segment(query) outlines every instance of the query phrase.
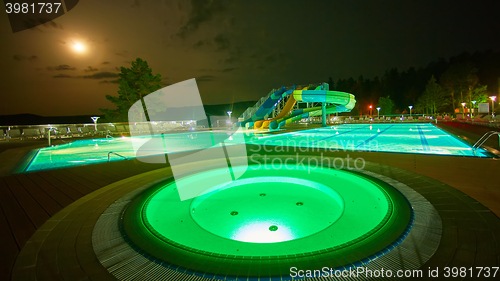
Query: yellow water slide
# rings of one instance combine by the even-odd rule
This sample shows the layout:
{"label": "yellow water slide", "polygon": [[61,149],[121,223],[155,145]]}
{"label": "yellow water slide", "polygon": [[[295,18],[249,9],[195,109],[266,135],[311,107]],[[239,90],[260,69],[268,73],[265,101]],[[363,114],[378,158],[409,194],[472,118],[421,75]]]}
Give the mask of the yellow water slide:
{"label": "yellow water slide", "polygon": [[[285,105],[278,115],[276,117],[266,120],[255,121],[254,128],[257,129],[268,129],[269,127],[269,123],[276,120],[281,119],[287,116],[292,110],[297,101],[295,99],[293,94],[291,94]],[[301,90],[307,90],[308,88],[309,87],[305,87]]]}

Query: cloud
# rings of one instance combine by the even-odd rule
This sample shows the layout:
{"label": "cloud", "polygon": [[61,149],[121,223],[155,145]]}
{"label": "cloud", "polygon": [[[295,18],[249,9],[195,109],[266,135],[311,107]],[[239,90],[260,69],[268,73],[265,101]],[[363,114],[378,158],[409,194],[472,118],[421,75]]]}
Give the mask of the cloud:
{"label": "cloud", "polygon": [[59,66],[51,67],[47,67],[47,70],[51,71],[55,70],[59,71],[76,70],[76,67],[72,67],[68,65],[57,65]]}
{"label": "cloud", "polygon": [[226,68],[221,71],[223,72],[231,72],[237,69],[238,68]]}
{"label": "cloud", "polygon": [[38,59],[39,58],[35,55],[27,56],[19,55],[15,55],[13,56],[14,60],[19,61],[27,60],[31,62],[37,61]]}
{"label": "cloud", "polygon": [[128,51],[124,50],[125,51],[115,52],[114,53],[119,56],[126,57],[128,56]]}
{"label": "cloud", "polygon": [[74,77],[66,74],[59,74],[52,77],[55,78],[72,78]]}
{"label": "cloud", "polygon": [[84,68],[84,72],[94,72],[99,70],[99,69],[91,67],[93,66],[88,66],[85,70]]}
{"label": "cloud", "polygon": [[213,81],[215,78],[215,76],[209,75],[204,75],[202,76],[196,77],[196,81],[199,82],[206,82]]}
{"label": "cloud", "polygon": [[185,38],[194,32],[199,28],[202,23],[208,22],[218,13],[224,10],[223,6],[222,1],[205,0],[191,0],[191,10],[188,16],[187,22],[180,28],[177,34],[180,38]]}
{"label": "cloud", "polygon": [[110,84],[108,83],[119,84],[120,82],[120,80],[118,79],[114,79],[116,80],[105,80],[99,81],[99,83],[104,84]]}
{"label": "cloud", "polygon": [[52,20],[48,18],[39,18],[37,19],[29,18],[24,21],[24,24],[27,29],[28,28],[42,32],[44,31],[39,27],[51,28],[54,28],[63,30],[63,26]]}
{"label": "cloud", "polygon": [[44,27],[50,27],[60,29],[61,29],[62,31],[63,27],[62,25],[57,23],[53,20],[51,20],[43,24]]}
{"label": "cloud", "polygon": [[103,64],[101,65],[106,65],[111,63],[107,61],[105,61],[101,63]]}
{"label": "cloud", "polygon": [[279,63],[283,62],[284,58],[284,56],[281,52],[277,52],[272,54],[271,54],[267,56],[264,58],[264,62],[270,64]]}
{"label": "cloud", "polygon": [[231,57],[222,60],[222,62],[229,64],[239,61],[239,59],[233,56],[229,56]]}
{"label": "cloud", "polygon": [[135,8],[136,6],[137,8],[141,6],[141,4],[139,0],[133,0],[131,6],[131,7]]}
{"label": "cloud", "polygon": [[220,34],[218,34],[218,35],[214,37],[214,42],[217,48],[216,50],[219,51],[225,50],[229,49],[230,45],[230,42],[226,35]]}
{"label": "cloud", "polygon": [[199,40],[199,41],[194,44],[193,43],[193,48],[195,48],[196,49],[201,47],[207,44],[207,42],[202,40]]}
{"label": "cloud", "polygon": [[82,78],[87,79],[99,79],[114,78],[119,77],[117,73],[107,72],[98,72],[90,75],[82,76],[81,76]]}

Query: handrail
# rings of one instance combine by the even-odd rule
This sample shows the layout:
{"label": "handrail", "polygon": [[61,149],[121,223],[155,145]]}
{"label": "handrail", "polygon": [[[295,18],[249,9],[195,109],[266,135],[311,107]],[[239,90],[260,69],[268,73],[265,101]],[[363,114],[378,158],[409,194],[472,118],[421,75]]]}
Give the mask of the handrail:
{"label": "handrail", "polygon": [[125,159],[129,159],[128,158],[124,156],[114,152],[108,152],[108,162],[110,162],[110,155],[113,154],[121,157]]}
{"label": "handrail", "polygon": [[472,149],[475,155],[477,149],[485,143],[490,137],[494,135],[498,135],[499,137],[499,147],[500,145],[500,133],[496,131],[492,131],[485,133],[472,147]]}

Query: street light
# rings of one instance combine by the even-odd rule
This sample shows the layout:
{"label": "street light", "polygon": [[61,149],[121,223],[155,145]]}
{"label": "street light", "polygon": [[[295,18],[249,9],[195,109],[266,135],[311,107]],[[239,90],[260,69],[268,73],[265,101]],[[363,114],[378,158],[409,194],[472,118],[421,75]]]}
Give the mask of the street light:
{"label": "street light", "polygon": [[494,101],[496,100],[496,96],[490,96],[489,98],[491,99],[492,103],[492,117],[494,117]]}
{"label": "street light", "polygon": [[473,117],[473,112],[475,112],[475,107],[476,101],[474,101],[476,100],[472,101],[473,105],[473,108],[471,113],[471,117]]}
{"label": "street light", "polygon": [[370,112],[370,117],[372,114],[372,105],[369,106]]}
{"label": "street light", "polygon": [[227,111],[228,117],[228,121],[225,123],[231,124],[231,117],[232,111]]}
{"label": "street light", "polygon": [[460,104],[463,106],[463,117],[461,118],[465,118],[465,107],[466,103],[464,102]]}
{"label": "street light", "polygon": [[379,113],[381,108],[379,107],[376,108],[378,112],[377,113],[377,119],[379,119]]}
{"label": "street light", "polygon": [[411,118],[411,114],[413,106],[411,105],[409,106],[408,106],[410,110],[410,116]]}
{"label": "street light", "polygon": [[101,117],[95,116],[91,117],[92,121],[93,120],[95,128],[95,132],[97,132],[97,120]]}

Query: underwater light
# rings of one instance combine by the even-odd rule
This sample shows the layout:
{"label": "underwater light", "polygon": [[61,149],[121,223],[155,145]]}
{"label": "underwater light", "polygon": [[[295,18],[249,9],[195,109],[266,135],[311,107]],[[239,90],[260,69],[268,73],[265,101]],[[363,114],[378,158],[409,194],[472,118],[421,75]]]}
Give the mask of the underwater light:
{"label": "underwater light", "polygon": [[290,229],[275,222],[266,221],[264,222],[251,222],[246,225],[242,228],[236,229],[231,238],[235,240],[246,242],[263,243],[272,243],[291,240],[295,238],[290,230]]}

